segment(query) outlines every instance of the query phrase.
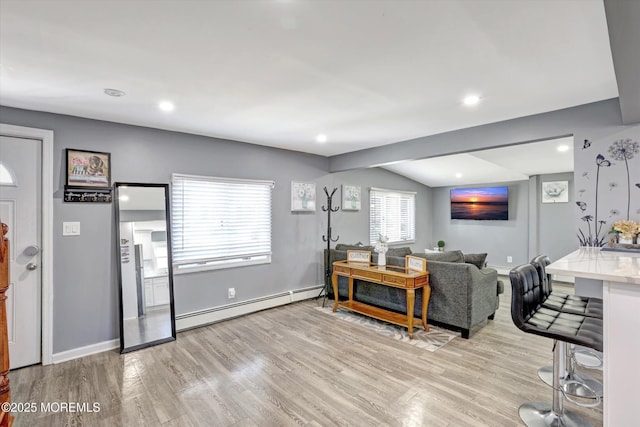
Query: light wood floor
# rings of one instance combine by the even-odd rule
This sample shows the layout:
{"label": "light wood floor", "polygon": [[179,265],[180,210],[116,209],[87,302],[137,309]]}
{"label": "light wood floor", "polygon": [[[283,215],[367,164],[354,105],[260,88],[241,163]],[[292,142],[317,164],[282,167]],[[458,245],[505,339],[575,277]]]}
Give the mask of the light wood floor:
{"label": "light wood floor", "polygon": [[[519,404],[529,401],[551,402],[551,389],[538,379],[536,372],[540,366],[552,364],[552,340],[519,332],[512,324],[509,309],[510,289],[508,285],[495,319],[473,333],[469,341],[458,337],[434,353],[403,344],[314,310],[322,301],[307,301],[273,309],[178,334],[178,341],[124,355],[111,351],[57,365],[28,367],[11,372],[12,398],[14,402],[99,402],[100,413],[51,413],[17,414],[16,426],[238,426],[341,425],[366,426],[522,426],[517,413]],[[596,426],[602,425],[602,409],[585,409],[566,402],[566,407],[573,409]]]}

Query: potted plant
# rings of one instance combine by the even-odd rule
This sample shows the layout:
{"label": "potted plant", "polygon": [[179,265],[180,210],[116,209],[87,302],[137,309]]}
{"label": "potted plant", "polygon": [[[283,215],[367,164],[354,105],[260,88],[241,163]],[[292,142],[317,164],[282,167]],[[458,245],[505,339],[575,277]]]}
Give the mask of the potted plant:
{"label": "potted plant", "polygon": [[444,251],[445,243],[443,240],[439,240],[437,243],[437,245],[439,249],[440,252],[442,252]]}

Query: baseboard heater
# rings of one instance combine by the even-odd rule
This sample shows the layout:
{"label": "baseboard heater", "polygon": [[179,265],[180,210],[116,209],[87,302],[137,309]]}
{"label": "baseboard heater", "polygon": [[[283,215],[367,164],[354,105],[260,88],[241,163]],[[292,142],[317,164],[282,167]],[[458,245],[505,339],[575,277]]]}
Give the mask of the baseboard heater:
{"label": "baseboard heater", "polygon": [[323,288],[323,285],[317,285],[262,297],[244,301],[206,309],[182,314],[176,316],[176,331],[183,331],[199,327],[248,314],[267,309],[317,297]]}

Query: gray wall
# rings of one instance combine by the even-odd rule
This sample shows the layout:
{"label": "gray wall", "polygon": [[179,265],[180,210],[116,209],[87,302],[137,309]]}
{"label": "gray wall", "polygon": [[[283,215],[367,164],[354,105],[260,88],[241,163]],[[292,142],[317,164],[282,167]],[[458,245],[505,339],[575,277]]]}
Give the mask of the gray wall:
{"label": "gray wall", "polygon": [[[570,193],[569,203],[541,204],[541,182],[568,180],[571,192],[573,185],[573,173],[562,173],[533,176],[527,181],[488,183],[480,185],[471,185],[467,187],[508,185],[509,189],[509,221],[450,220],[450,191],[452,187],[441,187],[432,189],[433,199],[432,208],[433,216],[433,247],[438,239],[445,240],[447,249],[459,249],[466,253],[488,253],[487,262],[493,266],[508,268],[529,262],[532,257],[538,254],[545,254],[555,260],[577,249],[574,226],[575,222],[573,197]],[[507,263],[507,256],[513,256],[512,263]]]}
{"label": "gray wall", "polygon": [[[575,224],[575,208],[576,208],[574,196],[574,173],[564,173],[560,174],[550,174],[538,176],[535,195],[536,204],[538,211],[538,243],[537,248],[532,250],[530,254],[531,257],[538,254],[547,254],[552,261],[554,261],[577,249],[578,245],[576,240],[574,224]],[[569,181],[569,203],[541,203],[542,182]]]}
{"label": "gray wall", "polygon": [[[439,240],[445,240],[447,250],[459,249],[466,253],[488,253],[487,261],[490,265],[510,267],[528,262],[529,202],[528,181],[502,183],[490,183],[479,185],[471,185],[463,187],[496,186],[507,185],[509,189],[509,221],[467,220],[450,220],[450,191],[452,187],[440,187],[432,189],[433,199],[432,207],[433,211],[433,241],[431,247]],[[513,256],[513,264],[507,263],[507,256]]]}
{"label": "gray wall", "polygon": [[[583,203],[584,210],[575,207],[574,216],[577,226],[574,230],[582,235],[595,237],[596,221],[606,221],[601,227],[598,240],[608,243],[610,236],[607,234],[615,221],[628,219],[640,222],[640,148],[632,143],[640,144],[640,124],[616,132],[603,132],[599,130],[588,130],[576,137],[574,144],[576,167],[576,184],[575,193],[576,201]],[[621,156],[616,144],[626,144],[626,156]],[[602,155],[604,159],[599,169],[597,163],[597,155]],[[589,216],[594,217],[591,222],[582,219]],[[585,149],[585,140],[590,141]]]}
{"label": "gray wall", "polygon": [[[72,148],[111,152],[112,181],[162,183],[168,183],[172,172],[228,177],[275,180],[273,211],[273,258],[271,264],[180,275],[175,276],[176,314],[227,304],[227,287],[235,286],[237,296],[234,302],[318,284],[317,266],[321,232],[318,219],[319,214],[295,214],[290,212],[290,180],[314,181],[326,175],[328,159],[318,156],[198,136],[66,116],[1,107],[0,119],[3,123],[54,130],[54,264],[53,268],[54,304],[54,353],[118,338],[118,320],[117,281],[115,276],[114,217],[113,204],[91,204],[63,203],[62,198],[65,177],[63,157],[64,148]],[[62,221],[81,221],[82,235],[77,237],[61,237]]]}
{"label": "gray wall", "polygon": [[[362,205],[360,211],[340,211],[332,215],[332,227],[334,235],[340,235],[340,240],[336,243],[355,243],[359,241],[369,245],[369,188],[374,187],[395,190],[416,192],[416,242],[409,245],[413,251],[421,252],[430,245],[432,239],[431,196],[431,189],[421,184],[396,174],[380,168],[369,168],[365,169],[357,169],[328,175],[323,182],[330,189],[337,188],[334,198],[340,206],[342,184],[361,186],[362,193]],[[326,228],[326,213],[322,212],[321,225],[324,235]],[[406,246],[400,244],[396,246]]]}
{"label": "gray wall", "polygon": [[[363,189],[372,185],[418,192],[418,210],[424,212],[429,202],[429,191],[424,186],[384,170],[373,169],[350,171],[340,176],[328,175],[328,158],[313,155],[212,138],[47,113],[0,107],[0,121],[8,124],[54,130],[54,242],[53,289],[54,293],[53,346],[54,353],[118,338],[118,310],[115,247],[114,206],[110,204],[63,203],[62,198],[65,179],[64,149],[71,148],[111,152],[112,182],[169,183],[171,172],[226,177],[275,180],[276,184],[273,197],[273,255],[271,264],[176,275],[174,279],[176,310],[177,315],[324,283],[321,251],[324,247],[321,237],[325,232],[326,214],[319,209],[324,203],[323,185],[340,187],[342,183],[362,185]],[[340,235],[340,243],[368,239],[368,192],[364,191],[363,209],[359,212],[340,212],[335,215],[334,230]],[[317,182],[317,212],[290,212],[290,184],[292,180]],[[82,234],[76,237],[61,237],[62,221],[80,221]],[[428,215],[418,219],[419,247],[430,237]],[[236,299],[228,301],[227,287],[236,287]]]}

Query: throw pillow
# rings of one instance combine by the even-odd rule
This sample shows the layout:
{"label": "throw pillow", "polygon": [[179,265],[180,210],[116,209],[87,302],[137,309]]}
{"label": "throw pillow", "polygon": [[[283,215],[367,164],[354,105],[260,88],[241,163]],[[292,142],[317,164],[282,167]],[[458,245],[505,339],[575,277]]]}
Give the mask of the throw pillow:
{"label": "throw pillow", "polygon": [[458,250],[450,251],[430,253],[426,253],[412,254],[423,258],[425,258],[428,262],[429,260],[434,261],[447,262],[464,263],[464,256],[462,252]]}
{"label": "throw pillow", "polygon": [[481,269],[485,267],[486,261],[487,253],[481,253],[477,254],[464,254],[464,262],[472,264]]}

